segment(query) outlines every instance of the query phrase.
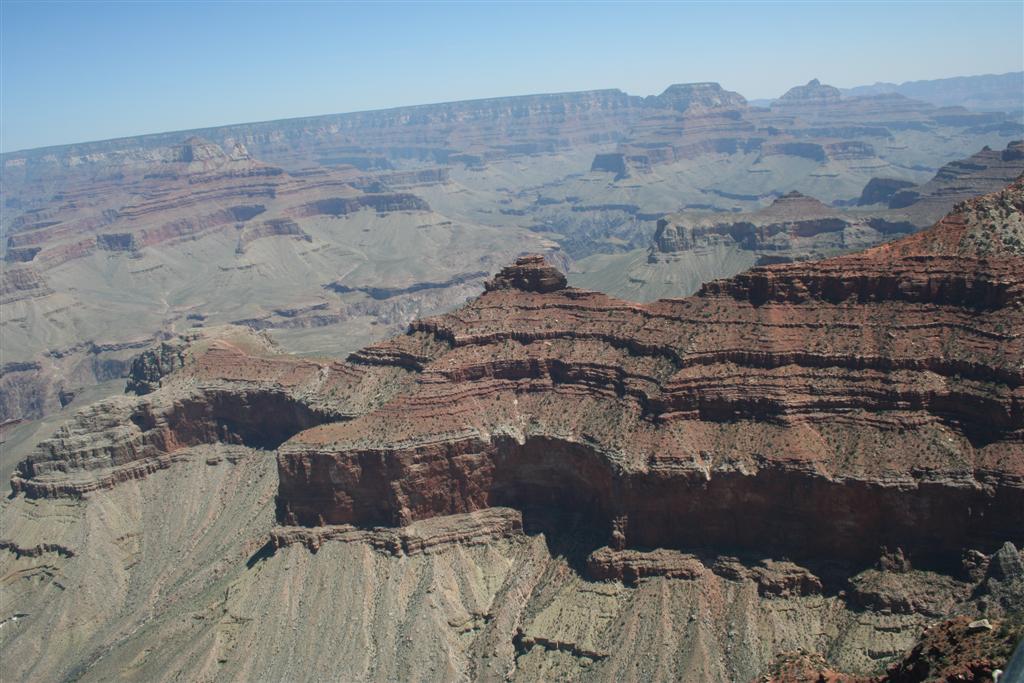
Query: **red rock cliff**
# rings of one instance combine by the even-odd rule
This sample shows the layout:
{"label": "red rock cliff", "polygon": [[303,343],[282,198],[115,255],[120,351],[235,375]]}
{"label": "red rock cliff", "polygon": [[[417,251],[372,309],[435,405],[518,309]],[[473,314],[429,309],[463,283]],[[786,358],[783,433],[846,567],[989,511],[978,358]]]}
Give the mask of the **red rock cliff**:
{"label": "red rock cliff", "polygon": [[701,546],[766,549],[798,556],[873,559],[884,544],[921,557],[956,557],[967,544],[992,550],[1006,539],[1021,540],[1024,527],[1024,298],[1023,183],[1019,180],[1004,191],[965,203],[928,232],[862,253],[815,263],[766,267],[708,285],[695,297],[636,305],[564,286],[541,260],[525,259],[498,275],[483,296],[454,313],[414,323],[409,334],[353,355],[352,363],[414,367],[417,379],[378,408],[349,421],[321,425],[298,434],[279,448],[279,517],[288,523],[390,525],[500,505],[531,509],[569,508],[605,528],[614,547]]}

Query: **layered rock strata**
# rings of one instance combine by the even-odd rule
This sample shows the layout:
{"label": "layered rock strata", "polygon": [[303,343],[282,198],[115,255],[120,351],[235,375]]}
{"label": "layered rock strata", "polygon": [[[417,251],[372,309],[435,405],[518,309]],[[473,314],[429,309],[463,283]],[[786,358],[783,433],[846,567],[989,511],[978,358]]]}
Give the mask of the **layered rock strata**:
{"label": "layered rock strata", "polygon": [[[0,317],[6,361],[33,365],[33,369],[0,379],[0,422],[40,419],[61,409],[63,389],[79,392],[126,373],[122,355],[86,353],[87,345],[110,347],[198,326],[237,323],[260,329],[295,329],[349,323],[341,334],[350,337],[345,353],[401,330],[417,313],[448,310],[476,291],[499,264],[523,252],[543,250],[549,242],[522,228],[506,226],[500,230],[473,222],[445,220],[408,187],[449,182],[447,169],[421,167],[377,177],[346,165],[287,170],[252,158],[242,147],[193,138],[133,154],[94,155],[69,161],[19,188],[5,169],[3,195],[19,207],[2,215],[5,266],[0,273]],[[325,295],[321,286],[342,275],[357,288],[387,293],[388,305],[366,304],[363,296]],[[309,351],[312,337],[294,335],[292,350]],[[479,282],[460,279],[468,272],[480,273]],[[309,307],[308,314],[277,314]],[[62,352],[59,364],[49,357]]]}
{"label": "layered rock strata", "polygon": [[483,544],[519,535],[523,530],[521,512],[508,508],[491,508],[485,510],[424,520],[399,528],[362,529],[348,525],[305,527],[279,527],[272,532],[270,542],[275,550],[299,543],[315,553],[326,542],[367,543],[376,550],[395,556],[407,556],[432,553],[454,545],[467,546]]}
{"label": "layered rock strata", "polygon": [[730,280],[709,283],[696,297],[637,306],[588,292],[544,285],[549,269],[536,259],[523,260],[498,276],[485,295],[456,313],[415,323],[410,334],[355,355],[353,361],[415,368],[418,380],[378,409],[349,421],[322,425],[293,436],[279,451],[279,515],[289,523],[395,525],[502,504],[526,510],[556,507],[587,515],[594,525],[606,527],[613,547],[727,547],[863,561],[877,557],[880,546],[897,547],[919,559],[958,560],[963,547],[995,548],[1024,529],[1024,470],[1022,388],[1024,285],[1020,277],[1022,182],[1005,191],[971,202],[925,233],[860,254],[816,263],[759,268]]}
{"label": "layered rock strata", "polygon": [[[18,189],[65,172],[102,177],[110,165],[141,164],[155,160],[200,166],[248,159],[250,152],[288,168],[315,163],[364,171],[385,171],[406,160],[477,167],[511,156],[552,153],[583,145],[613,144],[634,167],[648,171],[655,165],[707,154],[757,153],[766,142],[798,145],[789,149],[798,153],[805,142],[830,159],[841,159],[842,153],[830,156],[830,145],[852,137],[860,144],[886,140],[907,129],[928,132],[944,129],[972,135],[1019,133],[1020,125],[1004,113],[975,113],[960,107],[938,107],[894,93],[855,97],[843,96],[839,90],[816,81],[792,89],[767,109],[750,106],[743,96],[713,83],[673,84],[658,95],[640,98],[615,89],[487,99],[220,127],[195,131],[185,147],[170,152],[159,149],[182,139],[178,132],[4,154],[5,182]],[[219,152],[203,139],[213,140],[224,149]],[[397,185],[411,180],[398,176]]]}
{"label": "layered rock strata", "polygon": [[1008,539],[1020,544],[1024,518],[1024,385],[1021,331],[1024,326],[1024,180],[1001,192],[968,202],[927,232],[859,254],[813,263],[764,267],[705,286],[696,297],[638,305],[567,287],[561,274],[538,257],[525,257],[495,277],[483,295],[454,313],[413,323],[408,334],[354,353],[346,363],[276,355],[266,339],[237,331],[199,335],[186,346],[166,345],[134,364],[132,386],[143,398],[125,397],[87,410],[20,464],[11,486],[31,496],[81,495],[168,465],[181,447],[217,440],[279,450],[278,518],[287,525],[405,526],[419,520],[504,506],[524,511],[528,521],[570,511],[604,534],[611,549],[712,547],[791,557],[871,562],[885,545],[921,562],[957,563],[966,546],[990,553]]}
{"label": "layered rock strata", "polygon": [[[853,198],[872,175],[923,180],[925,171],[988,144],[998,148],[1017,133],[1006,116],[939,108],[898,96],[839,98],[829,86],[813,83],[795,89],[769,109],[750,106],[742,96],[713,83],[674,84],[659,95],[640,99],[615,90],[492,99],[127,138],[0,155],[4,170],[3,258],[11,265],[3,274],[1,303],[15,305],[2,321],[12,361],[40,361],[41,351],[87,342],[117,343],[192,325],[181,318],[194,311],[217,323],[254,320],[257,326],[279,326],[263,319],[275,308],[294,308],[337,274],[363,274],[357,285],[394,288],[390,274],[414,271],[414,280],[438,282],[469,269],[491,271],[517,253],[545,250],[540,234],[549,234],[575,258],[648,245],[646,224],[681,207],[736,210],[797,187],[826,201]],[[616,280],[663,283],[646,288],[639,298],[688,293],[709,276],[729,276],[752,263],[830,255],[837,249],[859,249],[895,234],[858,226],[838,241],[824,238],[820,249],[799,245],[789,254],[767,254],[762,261],[733,253],[701,260],[692,275],[660,277],[653,271],[614,274]],[[471,293],[464,288],[418,295],[369,311],[354,297],[329,315],[283,322],[283,327],[347,323],[365,328],[350,349],[398,331],[414,316],[450,309]],[[92,359],[82,356],[57,371],[44,364],[34,380],[43,404],[6,400],[0,419],[36,419],[57,409],[60,385],[82,390],[106,377],[88,370]],[[487,180],[491,171],[522,163],[527,174],[508,186]],[[163,311],[148,304],[170,287],[199,279]],[[390,257],[415,241],[422,265],[398,268]],[[954,197],[943,195],[928,201],[923,228],[948,210]],[[694,173],[709,155],[732,169],[713,174]],[[119,272],[100,287],[84,283],[108,265]],[[391,230],[409,230],[416,219],[418,229],[394,243]],[[244,280],[274,282],[264,295]],[[439,185],[462,186],[470,192],[437,192]],[[971,194],[995,188],[971,182]],[[451,234],[450,245],[440,244],[438,232]],[[298,274],[325,273],[316,283]],[[608,286],[608,291],[631,295],[630,289]],[[196,260],[187,253],[201,241]]]}
{"label": "layered rock strata", "polygon": [[345,419],[366,410],[387,395],[389,385],[400,386],[404,369],[379,367],[364,372],[362,367],[330,360],[300,359],[283,354],[268,338],[243,328],[224,327],[198,331],[163,343],[134,360],[130,372],[127,396],[106,400],[83,409],[19,464],[11,481],[12,491],[34,497],[80,497],[171,466],[186,447],[209,443],[243,444],[257,448],[274,448],[297,432],[320,423]]}
{"label": "layered rock strata", "polygon": [[[478,611],[482,652],[502,652],[502,669],[530,679],[541,660],[617,672],[634,661],[616,644],[632,627],[610,620],[596,636],[553,625],[542,614],[545,604],[621,604],[646,595],[687,629],[719,630],[729,679],[750,680],[780,651],[809,646],[838,660],[800,655],[797,665],[874,674],[899,657],[926,622],[966,613],[997,620],[1022,608],[1024,501],[1024,343],[1024,183],[1023,179],[1003,191],[967,202],[927,232],[859,254],[812,263],[763,267],[706,286],[694,297],[638,305],[567,287],[557,270],[538,257],[524,257],[497,275],[483,294],[455,312],[414,323],[408,334],[365,348],[344,361],[286,356],[263,335],[239,328],[213,328],[166,340],[132,364],[130,394],[83,410],[17,467],[8,512],[90,510],[186,473],[190,486],[216,476],[247,492],[249,480],[229,473],[263,462],[263,524],[232,562],[252,571],[245,580],[303,565],[366,570],[481,554],[506,569],[508,589]],[[746,614],[765,612],[767,638],[774,638],[779,609],[833,615],[821,638],[741,642],[733,638],[735,613],[667,597],[691,595],[745,605]],[[64,537],[31,525],[0,540],[7,560],[24,563],[38,556],[67,567],[90,556],[90,535]],[[986,640],[977,651],[995,666],[1006,655]],[[699,648],[697,636],[679,635],[687,653]],[[500,547],[524,560],[510,569]],[[265,465],[276,450],[277,482]],[[847,628],[860,629],[857,642],[844,640]],[[927,651],[905,659],[915,668]],[[216,516],[196,513],[202,527]]]}
{"label": "layered rock strata", "polygon": [[813,257],[829,251],[864,248],[882,241],[888,236],[902,235],[915,231],[915,227],[906,216],[859,213],[830,207],[813,198],[794,191],[777,198],[768,206],[753,212],[726,214],[682,212],[659,219],[648,259],[652,263],[673,261],[682,252],[704,252],[721,247],[756,252],[760,264],[785,262]]}
{"label": "layered rock strata", "polygon": [[[895,188],[891,192],[861,199],[862,204],[868,200],[885,201],[889,208],[909,213],[917,224],[923,226],[937,219],[947,211],[951,201],[963,201],[1001,185],[1010,182],[1024,171],[1024,140],[1012,141],[1002,150],[987,147],[965,159],[954,161],[944,165],[930,181],[918,186]],[[865,194],[872,188],[870,182],[865,188]]]}
{"label": "layered rock strata", "polygon": [[842,97],[841,90],[832,86],[822,84],[819,79],[813,79],[805,85],[793,87],[780,97],[778,101],[772,105],[776,107],[803,106],[819,106],[837,103]]}

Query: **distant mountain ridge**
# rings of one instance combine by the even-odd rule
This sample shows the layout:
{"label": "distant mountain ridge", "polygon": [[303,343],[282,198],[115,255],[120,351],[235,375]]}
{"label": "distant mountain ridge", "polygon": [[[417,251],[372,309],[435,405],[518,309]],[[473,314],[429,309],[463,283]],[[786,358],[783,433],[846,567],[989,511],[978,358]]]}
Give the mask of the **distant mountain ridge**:
{"label": "distant mountain ridge", "polygon": [[365,125],[388,126],[428,123],[463,123],[540,114],[595,113],[632,122],[637,109],[672,109],[682,112],[695,104],[698,111],[740,109],[750,106],[766,107],[778,102],[806,100],[812,92],[820,102],[835,102],[840,97],[872,97],[894,93],[939,107],[960,106],[979,112],[1007,112],[1024,117],[1024,70],[1002,74],[970,76],[904,82],[900,84],[884,82],[850,88],[836,88],[814,79],[806,85],[792,88],[779,98],[747,100],[742,94],[726,90],[714,82],[672,84],[660,94],[644,97],[630,94],[615,88],[488,98],[410,105],[391,108],[344,112],[151,133],[103,140],[91,140],[37,148],[3,151],[0,156],[4,160],[66,154],[71,150],[79,154],[105,152],[112,148],[133,147],[149,148],[177,143],[190,134],[217,140],[244,134],[273,135],[282,124],[298,130],[330,126],[334,131],[359,129]]}
{"label": "distant mountain ridge", "polygon": [[909,81],[899,84],[883,82],[839,90],[846,96],[868,96],[892,93],[897,93],[913,99],[921,100],[937,106],[961,106],[978,111],[1002,111],[1024,116],[1024,71],[928,80]]}

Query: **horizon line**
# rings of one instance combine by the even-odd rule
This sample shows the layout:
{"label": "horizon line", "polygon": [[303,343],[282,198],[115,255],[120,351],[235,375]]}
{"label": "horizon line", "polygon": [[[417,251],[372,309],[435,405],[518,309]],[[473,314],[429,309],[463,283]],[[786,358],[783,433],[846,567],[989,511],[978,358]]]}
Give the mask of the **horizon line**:
{"label": "horizon line", "polygon": [[[606,93],[617,92],[629,97],[644,99],[658,95],[631,95],[620,88],[604,88],[550,92],[538,92],[510,95],[427,102],[386,107],[294,116],[272,119],[264,119],[143,133],[99,139],[85,140],[5,151],[0,151],[0,157],[30,153],[36,153],[83,145],[92,145],[143,138],[178,135],[236,127],[261,125],[289,121],[296,121],[394,111],[407,109],[499,100],[587,93]],[[845,92],[857,88],[885,85],[904,86],[908,84],[969,78],[996,77],[1024,74],[1024,70],[1004,72],[962,75],[930,79],[920,79],[898,83],[887,81],[877,81],[873,83],[848,87],[831,86]],[[662,94],[669,88],[679,85],[713,84],[723,88],[718,81],[694,81],[682,83],[671,83],[662,90]],[[750,99],[737,91],[729,91],[740,95],[748,102],[772,102],[782,97]]]}

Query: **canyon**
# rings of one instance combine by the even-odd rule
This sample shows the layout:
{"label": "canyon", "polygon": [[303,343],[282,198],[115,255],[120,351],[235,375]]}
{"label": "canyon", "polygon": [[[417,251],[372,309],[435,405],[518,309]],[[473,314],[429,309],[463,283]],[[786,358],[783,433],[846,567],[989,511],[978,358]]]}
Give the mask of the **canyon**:
{"label": "canyon", "polygon": [[646,98],[611,89],[443,103],[138,136],[0,154],[0,477],[11,485],[0,505],[0,675],[6,680],[313,680],[919,680],[922,670],[985,677],[1004,664],[1021,633],[1024,587],[1024,280],[1024,127],[1015,75],[842,90],[814,78],[773,100],[752,101],[713,82],[675,84]]}
{"label": "canyon", "polygon": [[[520,256],[485,281],[481,292],[450,312],[414,319],[403,333],[344,355],[296,355],[251,326],[205,326],[170,335],[129,362],[127,393],[77,410],[15,466],[9,498],[0,502],[4,669],[11,676],[103,680],[113,676],[230,679],[286,675],[297,668],[313,677],[619,680],[796,680],[806,672],[893,681],[951,643],[965,643],[949,671],[985,656],[989,671],[1002,664],[1020,631],[1024,567],[1024,177],[1002,189],[964,202],[926,230],[852,254],[758,266],[726,279],[706,281],[695,294],[641,304],[578,288],[543,254]],[[788,194],[772,210],[794,208],[792,235],[798,235],[807,198]]]}
{"label": "canyon", "polygon": [[[59,411],[66,397],[94,384],[126,377],[130,358],[161,336],[206,325],[237,322],[298,339],[293,348],[310,351],[329,340],[335,347],[339,333],[350,336],[349,351],[404,325],[410,316],[459,304],[499,263],[525,250],[548,250],[554,245],[526,229],[502,229],[452,220],[436,212],[404,183],[435,182],[434,176],[378,177],[365,192],[366,176],[353,167],[299,174],[253,159],[241,145],[226,148],[192,136],[183,143],[158,150],[158,157],[104,169],[99,177],[75,180],[72,171],[58,179],[69,185],[43,208],[6,211],[6,249],[2,280],[4,367],[0,382],[0,420],[13,426]],[[393,291],[382,303],[372,292]],[[441,282],[444,286],[422,287],[421,282]]]}
{"label": "canyon", "polygon": [[[165,133],[2,154],[2,328],[6,344],[0,384],[0,420],[12,455],[3,471],[30,448],[40,420],[87,394],[124,380],[131,356],[159,337],[203,326],[237,323],[264,330],[296,353],[348,352],[403,330],[413,319],[450,309],[480,292],[487,277],[521,253],[544,253],[568,271],[573,284],[639,300],[691,294],[705,281],[736,274],[767,257],[801,259],[857,249],[928,226],[961,199],[999,188],[1024,169],[1013,144],[1024,128],[1015,112],[975,111],[955,106],[938,106],[892,93],[856,97],[815,80],[761,106],[715,83],[676,84],[649,98],[602,90],[457,102]],[[723,212],[752,216],[794,190],[833,207],[853,228],[768,253],[726,243],[674,254],[672,266],[646,260],[659,220],[724,221]]]}
{"label": "canyon", "polygon": [[688,210],[665,214],[657,220],[649,248],[593,256],[574,263],[574,284],[637,301],[692,294],[710,280],[735,275],[753,266],[811,260],[856,250],[911,234],[934,223],[955,203],[1004,186],[1024,172],[1024,144],[1013,140],[1002,151],[986,148],[968,158],[947,163],[928,181],[918,186],[909,181],[880,177],[871,178],[858,199],[827,204],[797,191],[773,198],[770,204],[747,211],[736,209],[729,211]]}

